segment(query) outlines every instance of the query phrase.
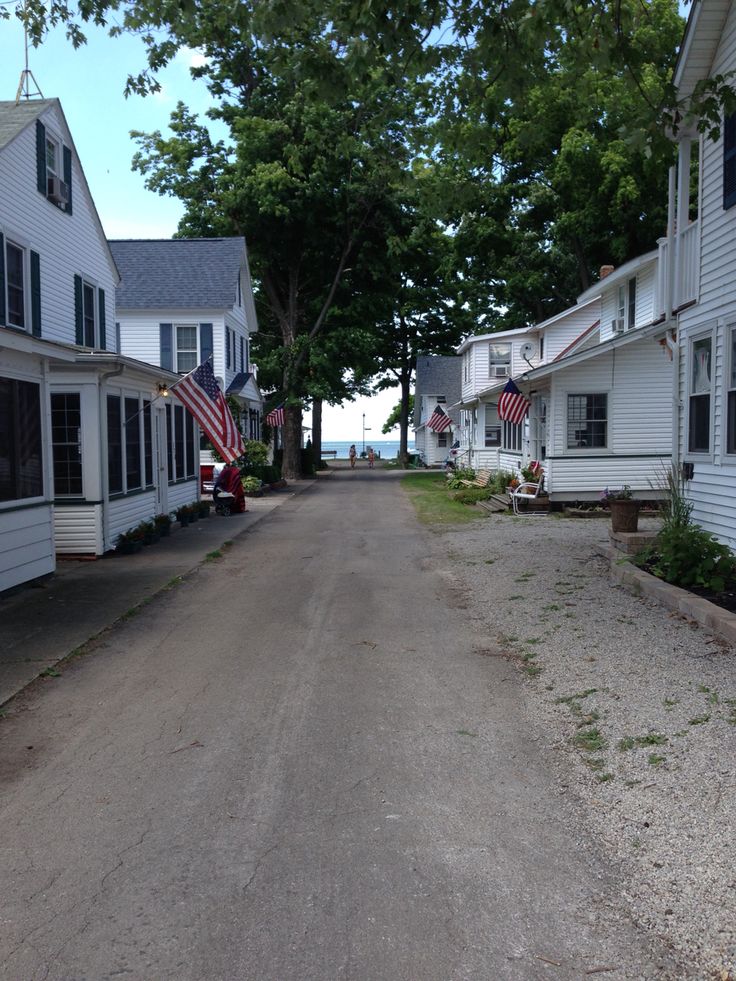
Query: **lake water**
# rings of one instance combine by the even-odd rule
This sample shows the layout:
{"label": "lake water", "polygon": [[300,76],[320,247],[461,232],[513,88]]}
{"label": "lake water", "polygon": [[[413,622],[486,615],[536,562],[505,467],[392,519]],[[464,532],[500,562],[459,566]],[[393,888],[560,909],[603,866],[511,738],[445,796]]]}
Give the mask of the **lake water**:
{"label": "lake water", "polygon": [[[370,443],[367,439],[365,445],[367,450],[368,446],[372,445],[376,453],[376,455],[383,459],[395,459],[399,451],[399,441],[381,440],[375,440]],[[323,441],[322,446],[322,450],[337,451],[337,458],[343,459],[348,459],[348,451],[352,441]],[[359,456],[363,447],[362,440],[354,440]],[[414,443],[410,439],[408,448],[410,452],[414,452]]]}

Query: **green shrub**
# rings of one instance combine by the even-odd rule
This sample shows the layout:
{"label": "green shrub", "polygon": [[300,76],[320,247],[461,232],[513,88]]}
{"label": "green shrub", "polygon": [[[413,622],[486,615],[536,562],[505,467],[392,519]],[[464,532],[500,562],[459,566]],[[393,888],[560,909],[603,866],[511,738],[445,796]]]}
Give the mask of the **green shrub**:
{"label": "green shrub", "polygon": [[266,465],[268,457],[268,446],[264,443],[258,440],[245,440],[245,457],[248,465]]}
{"label": "green shrub", "polygon": [[673,524],[664,526],[653,545],[636,556],[636,563],[646,565],[652,573],[670,583],[684,588],[701,587],[717,592],[725,589],[726,585],[736,579],[736,558],[731,551],[711,534],[694,524]]}
{"label": "green shrub", "polygon": [[259,478],[251,476],[242,477],[242,485],[245,493],[257,493],[261,488],[261,481]]}
{"label": "green shrub", "polygon": [[496,494],[504,494],[512,480],[515,478],[515,474],[504,470],[500,470],[493,474],[488,486],[489,492]]}
{"label": "green shrub", "polygon": [[448,475],[447,485],[449,489],[457,489],[462,487],[462,481],[475,479],[477,473],[471,468],[462,468],[454,471]]}
{"label": "green shrub", "polygon": [[491,492],[486,488],[463,488],[453,493],[453,499],[458,502],[464,504],[474,504],[481,500],[485,500],[489,498]]}

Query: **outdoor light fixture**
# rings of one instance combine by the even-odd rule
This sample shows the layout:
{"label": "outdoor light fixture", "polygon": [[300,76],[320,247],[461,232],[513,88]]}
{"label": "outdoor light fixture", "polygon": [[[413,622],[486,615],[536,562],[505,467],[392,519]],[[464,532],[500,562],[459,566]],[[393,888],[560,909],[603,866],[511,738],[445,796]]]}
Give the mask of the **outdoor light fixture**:
{"label": "outdoor light fixture", "polygon": [[158,397],[167,397],[169,394],[168,385],[160,383],[158,385]]}

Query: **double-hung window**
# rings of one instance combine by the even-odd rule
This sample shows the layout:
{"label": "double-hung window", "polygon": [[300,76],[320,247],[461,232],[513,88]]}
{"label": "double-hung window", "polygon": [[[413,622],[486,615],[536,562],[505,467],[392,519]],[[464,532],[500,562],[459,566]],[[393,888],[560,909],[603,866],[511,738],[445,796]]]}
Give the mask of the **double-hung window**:
{"label": "double-hung window", "polygon": [[485,440],[484,445],[488,448],[501,447],[501,425],[485,425]]}
{"label": "double-hung window", "polygon": [[0,502],[4,502],[43,496],[43,472],[40,385],[0,376]]}
{"label": "double-hung window", "polygon": [[504,449],[513,452],[521,452],[522,446],[522,424],[506,420],[502,422],[503,428],[502,440]]}
{"label": "double-hung window", "polygon": [[83,329],[84,346],[89,347],[95,347],[97,334],[96,329],[96,317],[95,286],[83,280],[83,303],[82,307]]}
{"label": "double-hung window", "polygon": [[6,240],[5,249],[6,303],[6,319],[8,325],[26,330],[26,286],[25,263],[25,249],[11,241]]}
{"label": "double-hung window", "polygon": [[489,375],[491,378],[511,376],[511,357],[512,347],[510,343],[489,343]]}
{"label": "double-hung window", "polygon": [[637,284],[636,277],[633,277],[628,280],[627,289],[627,329],[630,330],[635,327],[636,313],[636,286]]}
{"label": "double-hung window", "polygon": [[727,335],[728,373],[726,377],[727,418],[726,437],[726,453],[730,455],[736,455],[736,324],[731,324],[727,329]]}
{"label": "double-hung window", "polygon": [[45,198],[67,214],[72,214],[72,155],[71,148],[63,144],[62,140],[39,120],[36,120],[36,151],[37,189]]}
{"label": "double-hung window", "polygon": [[724,117],[723,136],[723,208],[727,209],[736,204],[736,112]]}
{"label": "double-hung window", "polygon": [[74,284],[75,314],[76,326],[76,342],[80,347],[106,349],[106,328],[105,291],[96,285],[92,280],[80,275],[74,275]]}
{"label": "double-hung window", "polygon": [[708,335],[692,339],[689,346],[688,441],[688,452],[695,454],[711,452],[711,420],[713,335]]}
{"label": "double-hung window", "polygon": [[593,394],[568,394],[567,399],[567,437],[566,444],[568,449],[606,449],[608,442],[607,393],[595,393]]}
{"label": "double-hung window", "polygon": [[198,360],[197,337],[197,324],[177,324],[175,328],[176,346],[176,366],[175,370],[179,373],[188,373],[197,367]]}

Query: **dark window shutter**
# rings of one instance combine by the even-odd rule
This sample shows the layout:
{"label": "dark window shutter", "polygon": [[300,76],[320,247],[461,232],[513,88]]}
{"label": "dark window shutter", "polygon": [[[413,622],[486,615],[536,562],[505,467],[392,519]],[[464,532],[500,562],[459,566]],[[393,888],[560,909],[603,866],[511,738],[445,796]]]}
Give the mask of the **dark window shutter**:
{"label": "dark window shutter", "polygon": [[41,296],[40,273],[40,257],[38,253],[30,250],[30,274],[31,296],[31,316],[32,334],[37,337],[40,337],[42,332],[41,323]]}
{"label": "dark window shutter", "polygon": [[5,297],[5,256],[4,237],[0,232],[0,324],[5,324],[6,320]]}
{"label": "dark window shutter", "polygon": [[75,318],[75,343],[80,346],[84,345],[83,315],[83,286],[81,276],[75,274],[74,279]]}
{"label": "dark window shutter", "polygon": [[99,345],[102,350],[105,350],[107,346],[106,341],[106,321],[105,298],[105,291],[99,287],[98,292],[99,324]]}
{"label": "dark window shutter", "polygon": [[724,119],[723,138],[723,208],[727,209],[736,204],[736,112]]}
{"label": "dark window shutter", "polygon": [[68,198],[65,209],[67,214],[72,214],[72,153],[70,147],[63,146],[63,178],[68,188]]}
{"label": "dark window shutter", "polygon": [[226,327],[226,368],[229,369],[231,368],[231,350],[230,333],[230,329]]}
{"label": "dark window shutter", "polygon": [[173,371],[172,327],[172,323],[160,323],[160,367],[167,370]]}
{"label": "dark window shutter", "polygon": [[240,339],[240,368],[241,372],[245,372],[245,342],[243,336]]}
{"label": "dark window shutter", "polygon": [[47,177],[46,154],[46,130],[44,125],[37,119],[36,124],[37,175],[37,187],[39,192],[47,197]]}
{"label": "dark window shutter", "polygon": [[213,352],[213,325],[210,323],[200,323],[200,357],[202,363],[212,356]]}

